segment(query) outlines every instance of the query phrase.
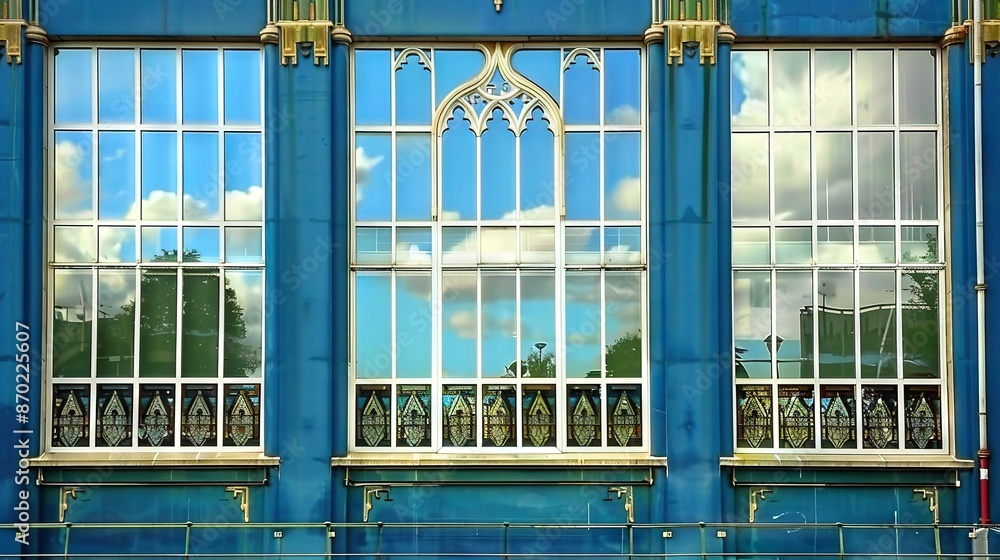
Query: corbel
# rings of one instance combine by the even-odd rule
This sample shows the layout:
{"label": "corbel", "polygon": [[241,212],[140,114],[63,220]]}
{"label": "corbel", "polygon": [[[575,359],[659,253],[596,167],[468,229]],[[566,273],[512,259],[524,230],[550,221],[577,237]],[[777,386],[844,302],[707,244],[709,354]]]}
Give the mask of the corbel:
{"label": "corbel", "polygon": [[936,526],[940,522],[939,505],[938,492],[936,488],[914,488],[913,493],[921,495],[922,500],[928,502],[929,510],[932,514],[933,518],[933,522]]}
{"label": "corbel", "polygon": [[281,13],[277,20],[269,24],[261,33],[261,42],[274,42],[276,34],[281,50],[281,65],[297,65],[300,49],[305,56],[311,51],[314,65],[329,65],[329,47],[332,33],[334,29],[334,23],[330,18],[329,0],[291,0],[281,3]]}
{"label": "corbel", "polygon": [[85,492],[83,488],[66,486],[68,487],[60,487],[58,518],[60,523],[63,523],[69,506],[69,499],[77,500],[77,492]]}
{"label": "corbel", "polygon": [[687,19],[691,14],[685,0],[680,0],[676,8],[669,11],[677,18],[667,20],[662,23],[666,38],[667,56],[667,63],[672,65],[676,59],[678,65],[683,64],[686,48],[699,48],[699,63],[704,65],[707,59],[709,64],[716,64],[716,46],[720,27],[720,23],[716,18],[716,7],[714,2],[709,2],[709,18],[704,17],[702,0],[697,0],[694,6],[694,19]]}
{"label": "corbel", "polygon": [[749,523],[755,523],[756,513],[759,508],[758,500],[763,501],[766,499],[765,494],[773,491],[771,489],[762,487],[751,487],[749,490],[749,510],[748,519]]}
{"label": "corbel", "polygon": [[249,523],[250,519],[249,491],[249,487],[245,486],[230,486],[225,488],[225,492],[233,492],[233,499],[240,499],[239,509],[243,512],[243,519],[244,523]]}

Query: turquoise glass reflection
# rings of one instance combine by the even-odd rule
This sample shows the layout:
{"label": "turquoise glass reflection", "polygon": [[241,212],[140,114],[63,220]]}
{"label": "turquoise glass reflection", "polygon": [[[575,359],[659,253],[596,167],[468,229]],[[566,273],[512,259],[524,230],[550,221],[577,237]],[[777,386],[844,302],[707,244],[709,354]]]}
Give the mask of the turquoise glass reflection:
{"label": "turquoise glass reflection", "polygon": [[219,187],[220,183],[219,170],[219,135],[215,133],[189,132],[183,134],[183,217],[188,220],[213,220],[219,218]]}
{"label": "turquoise glass reflection", "polygon": [[431,70],[421,56],[412,51],[407,51],[405,58],[400,57],[396,64],[395,77],[395,95],[396,125],[429,125],[432,113],[431,102]]}
{"label": "turquoise glass reflection", "polygon": [[600,87],[601,75],[598,68],[599,60],[595,60],[597,53],[577,51],[577,54],[571,54],[564,64],[568,64],[563,72],[564,94],[562,101],[565,121],[567,125],[584,124],[599,124],[601,118],[600,95]]}
{"label": "turquoise glass reflection", "polygon": [[257,50],[234,50],[230,49],[224,51],[224,119],[226,124],[237,125],[259,125],[261,121],[261,52]]}
{"label": "turquoise glass reflection", "polygon": [[135,218],[137,213],[134,208],[136,191],[135,178],[135,135],[131,132],[99,132],[99,141],[98,193],[99,201],[99,219],[118,219]]}
{"label": "turquoise glass reflection", "polygon": [[172,50],[141,49],[140,54],[141,84],[141,122],[148,124],[172,124],[177,122],[176,82],[177,78],[177,52]]}
{"label": "turquoise glass reflection", "polygon": [[177,134],[173,132],[142,132],[142,197],[141,218],[146,219],[160,219],[173,220],[177,219],[179,209],[177,169],[178,159]]}
{"label": "turquoise glass reflection", "polygon": [[482,220],[514,219],[515,201],[515,138],[502,111],[495,109],[481,140],[481,190]]}
{"label": "turquoise glass reflection", "polygon": [[135,119],[135,52],[131,50],[98,49],[98,119],[100,123],[132,123]]}
{"label": "turquoise glass reflection", "polygon": [[554,168],[555,161],[554,138],[548,127],[548,123],[543,119],[543,112],[538,109],[532,112],[532,119],[528,121],[526,130],[521,134],[520,141],[521,164],[520,169],[520,218],[528,220],[551,220],[555,217],[553,192],[555,183]]}
{"label": "turquoise glass reflection", "polygon": [[215,50],[183,50],[182,55],[182,88],[183,120],[184,124],[217,124],[219,120],[218,93],[219,83],[218,69],[219,61],[219,52]]}
{"label": "turquoise glass reflection", "polygon": [[56,124],[80,123],[90,123],[92,107],[92,89],[90,85],[92,81],[93,53],[92,49],[76,49],[56,48],[55,53],[55,118]]}
{"label": "turquoise glass reflection", "polygon": [[355,89],[355,122],[359,125],[389,125],[391,121],[390,102],[391,88],[390,84],[391,68],[391,57],[389,49],[369,50],[360,50],[355,51]]}
{"label": "turquoise glass reflection", "polygon": [[571,220],[600,220],[601,197],[600,192],[600,162],[601,148],[600,135],[596,133],[584,133],[570,132],[565,135],[565,173],[566,219]]}
{"label": "turquoise glass reflection", "polygon": [[638,50],[629,50],[607,49],[604,53],[604,78],[605,82],[604,117],[605,123],[611,125],[639,125],[641,121],[641,58]]}
{"label": "turquoise glass reflection", "polygon": [[441,178],[443,207],[442,220],[475,220],[477,216],[477,140],[467,121],[464,110],[456,108],[447,128],[442,135],[441,154]]}

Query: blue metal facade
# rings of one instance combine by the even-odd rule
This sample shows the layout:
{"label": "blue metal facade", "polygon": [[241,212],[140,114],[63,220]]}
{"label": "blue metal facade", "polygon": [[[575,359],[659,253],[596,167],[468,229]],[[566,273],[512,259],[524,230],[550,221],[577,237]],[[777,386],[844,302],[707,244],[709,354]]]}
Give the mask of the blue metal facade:
{"label": "blue metal facade", "polygon": [[[5,374],[0,403],[0,524],[16,524],[25,510],[32,524],[57,524],[63,487],[83,489],[69,501],[64,520],[74,523],[143,523],[151,526],[70,532],[64,524],[32,528],[26,545],[5,530],[0,538],[0,558],[63,553],[105,553],[177,553],[308,554],[387,553],[603,554],[687,552],[780,554],[837,550],[837,531],[831,526],[783,531],[742,528],[722,538],[691,525],[676,529],[667,540],[660,529],[643,528],[628,542],[621,527],[627,519],[620,500],[606,501],[609,486],[632,486],[636,526],[749,522],[751,487],[772,490],[758,506],[756,523],[930,524],[935,518],[914,488],[938,489],[940,523],[972,525],[979,519],[979,484],[972,464],[978,448],[973,166],[982,164],[985,179],[987,284],[996,268],[1000,229],[995,220],[1000,159],[973,160],[971,39],[946,46],[948,219],[954,458],[894,467],[868,462],[834,467],[720,460],[733,456],[729,147],[730,43],[719,41],[716,64],[668,63],[664,37],[646,33],[654,22],[646,0],[506,0],[499,12],[489,0],[346,0],[343,22],[355,45],[397,37],[448,40],[604,38],[648,44],[649,324],[651,456],[670,462],[648,465],[349,465],[348,452],[349,215],[350,177],[349,49],[347,42],[331,42],[329,64],[282,65],[279,44],[265,44],[267,353],[264,451],[276,464],[141,464],[32,466],[26,479],[16,475],[20,449],[33,459],[40,455],[44,395],[43,352],[44,219],[47,51],[62,40],[256,43],[269,18],[264,0],[44,0],[37,7],[25,0],[24,9],[47,34],[49,46],[23,35],[22,63],[0,62],[0,249],[0,319],[8,348],[0,354]],[[726,12],[737,43],[770,40],[939,44],[947,31],[967,18],[964,5],[938,0],[848,0],[824,3],[795,0],[731,0]],[[901,527],[847,534],[846,550],[861,554],[934,553],[935,538],[928,530]],[[284,528],[279,539],[268,526],[185,529],[184,524],[241,524],[244,518],[228,486],[248,486],[251,523],[304,523],[316,527]],[[26,392],[19,393],[15,374],[15,323],[29,326],[31,371]],[[1000,62],[984,64],[984,124],[1000,120]],[[366,490],[375,485],[392,487],[392,502],[375,501],[369,522],[363,521]],[[593,531],[520,528],[509,533],[502,523],[593,525]],[[973,546],[962,530],[942,535],[944,549],[967,554]],[[18,394],[31,403],[28,423],[14,422]],[[987,326],[998,324],[1000,305],[987,295]],[[991,448],[1000,446],[1000,415],[992,412]],[[489,527],[412,527],[421,524],[483,523]],[[986,125],[983,145],[993,147],[997,129]],[[989,410],[1000,408],[1000,393],[990,392]],[[995,329],[987,332],[989,347],[998,347]],[[340,526],[331,540],[322,523]],[[989,385],[1000,382],[991,364]],[[307,264],[308,274],[289,274]]]}

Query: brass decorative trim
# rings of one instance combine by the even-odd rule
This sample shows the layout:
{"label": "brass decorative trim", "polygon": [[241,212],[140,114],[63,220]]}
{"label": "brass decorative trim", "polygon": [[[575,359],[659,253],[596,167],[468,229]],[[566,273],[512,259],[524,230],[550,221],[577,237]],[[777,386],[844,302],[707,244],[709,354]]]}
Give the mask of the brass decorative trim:
{"label": "brass decorative trim", "polygon": [[723,24],[719,27],[718,34],[718,42],[721,43],[733,44],[736,38],[736,34],[733,28],[727,24]]}
{"label": "brass decorative trim", "polygon": [[329,65],[329,46],[333,25],[332,21],[304,20],[296,21],[280,21],[276,23],[280,33],[281,57],[281,62],[284,66],[288,64],[297,65],[298,55],[298,45],[303,44],[310,45],[312,52],[314,65]]}
{"label": "brass decorative trim", "polygon": [[7,64],[22,64],[22,51],[21,28],[27,24],[24,20],[8,19],[10,20],[0,20],[0,43],[4,46],[6,57]]}
{"label": "brass decorative trim", "polygon": [[964,25],[954,25],[945,31],[943,38],[940,42],[940,46],[943,48],[950,46],[964,43],[968,34],[968,28]]}
{"label": "brass decorative trim", "polygon": [[677,64],[683,64],[686,46],[697,43],[700,52],[699,60],[704,65],[707,59],[709,64],[716,64],[716,44],[717,36],[720,25],[718,21],[677,20],[664,23],[667,39],[667,63],[672,65],[676,58]]}
{"label": "brass decorative trim", "polygon": [[975,47],[982,47],[984,55],[986,54],[988,49],[996,49],[1000,44],[1000,20],[986,20],[981,23],[981,34],[980,34],[983,45],[978,45]]}

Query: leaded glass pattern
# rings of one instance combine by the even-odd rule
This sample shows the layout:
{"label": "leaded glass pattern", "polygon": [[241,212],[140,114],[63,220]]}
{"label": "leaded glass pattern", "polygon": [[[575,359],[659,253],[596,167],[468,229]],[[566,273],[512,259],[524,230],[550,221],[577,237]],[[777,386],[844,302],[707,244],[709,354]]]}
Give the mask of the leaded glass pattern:
{"label": "leaded glass pattern", "polygon": [[732,226],[734,370],[737,400],[737,451],[891,452],[912,449],[946,450],[946,416],[940,408],[946,394],[943,287],[945,263],[941,249],[944,231],[942,100],[934,84],[941,83],[940,52],[934,47],[819,47],[743,48],[732,52]]}
{"label": "leaded glass pattern", "polygon": [[[351,352],[353,449],[364,451],[520,448],[550,452],[644,449],[645,340],[645,189],[643,53],[637,46],[520,46],[472,43],[465,46],[361,47],[354,50],[354,177],[352,255],[353,320]],[[615,414],[621,391],[609,398],[611,383],[632,380]],[[427,384],[429,397],[412,400],[404,387]],[[385,387],[391,407],[370,395],[375,385]],[[378,429],[384,416],[396,435],[386,440]],[[583,382],[589,397],[580,398]]]}
{"label": "leaded glass pattern", "polygon": [[[85,396],[94,403],[86,409],[85,425],[95,427],[70,443],[69,431],[51,436],[48,447],[101,447],[124,451],[150,447],[179,450],[198,448],[262,448],[260,433],[264,322],[263,54],[259,47],[202,47],[194,48],[99,46],[80,45],[53,49],[48,208],[49,310],[49,375],[54,396],[72,385],[77,403]],[[204,384],[203,399],[213,418],[188,415],[188,385]],[[250,381],[247,399],[229,398],[229,383]],[[53,427],[59,411],[52,407]]]}

